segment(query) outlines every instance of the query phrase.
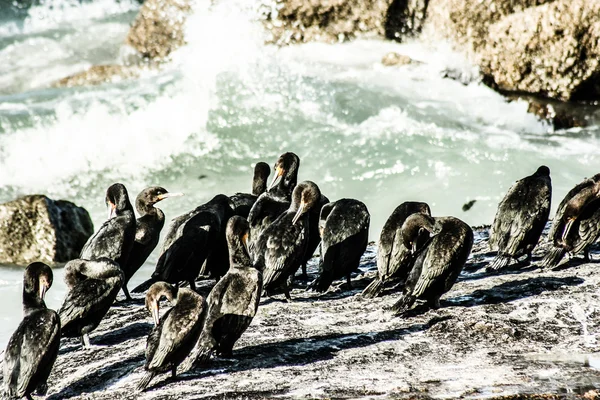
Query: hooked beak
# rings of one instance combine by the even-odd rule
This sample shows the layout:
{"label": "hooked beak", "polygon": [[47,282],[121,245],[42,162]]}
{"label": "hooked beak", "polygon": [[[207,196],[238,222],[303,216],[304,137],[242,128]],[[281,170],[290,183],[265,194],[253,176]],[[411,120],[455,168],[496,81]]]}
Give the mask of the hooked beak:
{"label": "hooked beak", "polygon": [[241,240],[244,248],[248,255],[249,255],[249,251],[247,242],[249,234],[247,233],[246,233],[242,236]]}
{"label": "hooked beak", "polygon": [[108,204],[108,219],[110,219],[116,216],[116,205],[109,201]]}
{"label": "hooked beak", "polygon": [[169,192],[157,196],[158,201],[161,201],[167,198],[173,197],[177,197],[184,196],[184,194],[180,192],[175,193],[171,193]]}
{"label": "hooked beak", "polygon": [[48,289],[48,286],[45,282],[40,284],[39,292],[39,296],[41,300],[44,300],[45,295]]}
{"label": "hooked beak", "polygon": [[417,241],[413,241],[411,247],[411,254],[415,254],[416,253],[418,249],[417,248]]}
{"label": "hooked beak", "polygon": [[319,227],[319,234],[322,239],[323,237],[324,231],[324,227]]}
{"label": "hooked beak", "polygon": [[569,233],[570,230],[575,220],[575,218],[569,218],[567,222],[563,231],[563,236],[562,234],[561,240],[564,242]]}
{"label": "hooked beak", "polygon": [[159,323],[159,310],[158,301],[156,301],[152,303],[152,307],[151,311],[152,315],[155,325],[158,325]]}
{"label": "hooked beak", "polygon": [[277,167],[275,172],[276,172],[270,185],[268,189],[269,190],[275,186],[279,181],[281,177],[282,175],[283,177],[283,168],[279,167]]}
{"label": "hooked beak", "polygon": [[304,211],[305,205],[305,203],[303,199],[300,204],[300,206],[294,217],[292,221],[292,225],[295,225],[297,221],[302,215]]}

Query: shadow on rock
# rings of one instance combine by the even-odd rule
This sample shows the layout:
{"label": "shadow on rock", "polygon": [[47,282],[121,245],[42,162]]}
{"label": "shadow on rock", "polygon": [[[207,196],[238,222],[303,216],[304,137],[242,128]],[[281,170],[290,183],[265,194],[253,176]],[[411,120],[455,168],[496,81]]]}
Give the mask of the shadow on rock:
{"label": "shadow on rock", "polygon": [[146,337],[150,332],[152,328],[152,324],[145,322],[137,322],[119,329],[105,333],[94,338],[94,345],[110,346],[122,343],[128,340],[135,339],[142,337]]}
{"label": "shadow on rock", "polygon": [[559,289],[564,286],[575,286],[584,282],[584,280],[574,276],[569,277],[537,277],[502,283],[489,289],[479,289],[467,295],[451,298],[442,301],[442,306],[447,307],[455,306],[466,307],[470,307],[488,304],[495,304],[508,302],[524,298],[538,295],[546,291],[554,291]]}

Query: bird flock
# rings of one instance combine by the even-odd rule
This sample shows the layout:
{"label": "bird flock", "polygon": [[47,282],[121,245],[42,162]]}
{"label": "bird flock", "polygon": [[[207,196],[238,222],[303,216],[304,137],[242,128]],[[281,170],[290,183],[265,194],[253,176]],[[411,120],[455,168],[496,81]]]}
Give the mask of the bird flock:
{"label": "bird flock", "polygon": [[[306,289],[327,292],[334,280],[345,278],[348,286],[367,246],[370,215],[365,204],[358,200],[346,198],[331,202],[312,181],[297,182],[300,159],[295,153],[281,154],[274,167],[274,177],[267,188],[270,166],[263,162],[256,163],[251,194],[218,195],[206,203],[172,220],[164,239],[155,270],[147,281],[132,290],[136,293],[146,292],[145,305],[154,323],[146,344],[145,374],[136,387],[144,391],[157,374],[170,372],[172,376],[208,364],[212,356],[231,357],[234,345],[251,323],[258,309],[261,297],[282,294],[291,302],[290,288],[295,279],[307,279],[306,264],[320,244],[319,273]],[[10,398],[31,398],[32,393],[45,394],[48,388],[48,378],[58,354],[61,337],[79,337],[83,346],[90,347],[90,335],[105,316],[122,289],[127,300],[131,299],[127,284],[158,244],[165,221],[164,213],[154,205],[167,198],[181,195],[157,186],[145,189],[136,197],[137,221],[124,184],[116,183],[108,188],[106,195],[109,218],[84,246],[79,258],[65,264],[65,281],[69,290],[58,313],[45,307],[44,297],[53,280],[52,268],[40,262],[31,263],[25,270],[23,285],[24,318],[10,339],[4,357],[4,377],[5,395]],[[427,203],[405,201],[393,211],[381,231],[377,252],[377,275],[359,296],[369,298],[392,292],[402,293],[390,309],[397,315],[406,316],[418,300],[427,308],[438,308],[440,297],[451,289],[470,255],[474,238],[472,228],[456,217],[433,217]],[[532,254],[548,220],[552,193],[549,167],[542,166],[534,173],[516,182],[501,201],[491,228],[489,246],[498,253],[486,270],[492,274],[515,263],[517,267],[532,263]],[[549,234],[553,246],[539,264],[541,268],[553,268],[568,254],[583,253],[589,261],[589,248],[600,236],[600,173],[575,186],[560,203]],[[200,277],[216,279],[216,283],[206,298],[197,293],[195,283]],[[170,302],[170,308],[160,316],[160,303],[163,298]]]}

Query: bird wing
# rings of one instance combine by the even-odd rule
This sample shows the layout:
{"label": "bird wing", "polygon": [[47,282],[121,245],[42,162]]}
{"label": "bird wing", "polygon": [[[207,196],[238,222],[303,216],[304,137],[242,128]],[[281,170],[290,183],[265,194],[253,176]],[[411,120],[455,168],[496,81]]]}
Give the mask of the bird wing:
{"label": "bird wing", "polygon": [[560,223],[564,214],[565,209],[568,202],[576,195],[582,190],[587,187],[592,186],[596,181],[600,180],[600,173],[591,178],[585,179],[580,183],[578,184],[567,193],[559,205],[555,214],[552,225],[550,229],[548,237],[551,238],[555,238],[555,242],[558,240],[554,237],[557,235],[561,237],[564,224]]}
{"label": "bird wing", "polygon": [[70,290],[61,307],[58,313],[60,317],[62,327],[64,327],[69,323],[83,316],[94,312],[99,308],[103,308],[107,301],[113,301],[116,294],[121,287],[122,279],[114,278],[104,280],[98,279],[88,278],[77,284]]}
{"label": "bird wing", "polygon": [[[267,286],[280,278],[289,269],[293,267],[290,263],[298,253],[303,254],[306,241],[306,230],[304,226],[294,225],[290,225],[290,228],[286,230],[280,235],[276,235],[268,234],[266,242],[266,247],[264,260],[265,262],[265,268],[263,272],[263,285]],[[271,226],[276,226],[274,222]]]}
{"label": "bird wing", "polygon": [[573,253],[577,253],[585,249],[589,245],[595,242],[598,238],[600,234],[600,199],[593,201],[587,205],[578,220],[579,227],[578,231],[580,239],[573,250]]}
{"label": "bird wing", "polygon": [[117,216],[106,221],[101,227],[86,243],[80,254],[80,259],[95,260],[104,257],[114,260],[119,259],[123,252],[123,247],[127,234],[127,230],[123,229],[124,225],[128,224],[127,216]]}

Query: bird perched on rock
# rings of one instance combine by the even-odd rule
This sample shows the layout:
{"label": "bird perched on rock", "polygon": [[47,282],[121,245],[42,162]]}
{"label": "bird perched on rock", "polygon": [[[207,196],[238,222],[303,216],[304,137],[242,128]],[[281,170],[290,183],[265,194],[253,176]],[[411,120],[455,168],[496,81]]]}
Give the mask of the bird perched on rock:
{"label": "bird perched on rock", "polygon": [[368,232],[370,221],[370,215],[365,204],[355,199],[342,199],[324,205],[321,211],[319,223],[319,230],[322,238],[321,251],[321,257],[319,267],[319,275],[309,287],[319,292],[325,292],[334,280],[345,276],[349,287],[351,287],[350,274],[358,269],[361,257],[366,249],[368,242]]}
{"label": "bird perched on rock", "polygon": [[[405,247],[402,238],[402,227],[406,219],[411,215],[415,213],[420,213],[431,216],[429,205],[422,202],[402,202],[393,212],[385,223],[381,232],[377,252],[377,263],[378,273],[376,279],[364,289],[362,296],[367,297],[375,297],[379,295],[384,288],[384,284],[394,279],[404,282],[406,279],[413,265],[414,259],[411,249]],[[424,243],[429,240],[429,233],[424,229],[417,238],[416,242],[419,249]]]}
{"label": "bird perched on rock", "polygon": [[288,210],[278,217],[262,234],[257,244],[257,249],[255,253],[255,264],[263,271],[263,286],[267,293],[271,293],[276,289],[282,288],[287,299],[291,301],[288,278],[297,271],[301,264],[305,252],[308,239],[308,213],[320,198],[320,192],[318,186],[310,181],[304,181],[297,185],[292,196],[292,202]]}
{"label": "bird perched on rock", "polygon": [[58,354],[60,339],[60,320],[56,312],[47,308],[44,301],[45,294],[52,284],[53,280],[52,270],[45,264],[37,262],[28,265],[25,271],[23,282],[23,304],[24,318],[9,340],[4,356],[3,375],[6,397],[13,399],[19,399],[25,397],[31,400],[31,394],[35,391],[39,394],[45,395],[47,388],[47,381]]}
{"label": "bird perched on rock", "polygon": [[169,197],[183,196],[183,193],[171,193],[162,187],[154,186],[147,188],[140,192],[136,199],[136,208],[140,216],[136,221],[136,227],[135,238],[127,263],[121,266],[124,273],[123,291],[127,299],[131,299],[127,286],[128,282],[143,264],[158,244],[161,231],[164,225],[165,219],[163,211],[153,205]]}
{"label": "bird perched on rock", "polygon": [[84,246],[80,254],[80,259],[91,260],[97,260],[101,258],[107,258],[114,261],[123,268],[127,263],[134,242],[136,229],[136,223],[134,211],[129,199],[128,193],[124,185],[120,183],[115,183],[108,188],[106,194],[106,201],[109,211],[108,219],[95,234],[90,237]]}
{"label": "bird perched on rock", "polygon": [[268,164],[264,162],[258,162],[255,166],[252,187],[252,194],[244,193],[237,193],[231,196],[230,197],[234,215],[240,216],[247,219],[251,209],[260,195],[266,191],[267,187],[267,181],[270,174],[270,168]]}
{"label": "bird perched on rock", "polygon": [[[150,287],[146,296],[146,306],[153,318],[155,325],[147,339],[145,368],[147,372],[137,385],[138,390],[144,390],[155,375],[165,372],[171,372],[173,378],[176,377],[177,367],[190,353],[197,341],[201,331],[206,308],[206,303],[203,297],[188,288],[179,288],[164,282],[156,282]],[[163,296],[173,305],[160,319],[159,315],[159,301]]]}
{"label": "bird perched on rock", "polygon": [[248,252],[247,243],[249,226],[246,220],[235,215],[229,221],[227,228],[227,236],[230,258],[230,270],[213,288],[207,298],[207,311],[201,335],[191,357],[182,366],[184,370],[189,368],[193,362],[201,363],[206,362],[213,352],[223,356],[231,356],[233,347],[237,341],[246,330],[256,314],[259,304],[262,288],[262,273],[253,266]]}
{"label": "bird perched on rock", "polygon": [[312,258],[314,253],[321,242],[321,236],[319,230],[319,222],[322,208],[329,202],[328,198],[322,194],[321,195],[319,201],[311,209],[309,213],[309,226],[307,247],[302,262],[302,279],[308,279],[307,270],[307,263]]}
{"label": "bird perched on rock", "polygon": [[552,240],[554,246],[543,259],[541,264],[542,268],[552,267],[557,265],[567,252],[573,255],[583,251],[585,259],[589,261],[589,246],[595,242],[600,235],[600,173],[591,179],[587,179],[580,183],[567,194],[559,206],[549,236]]}
{"label": "bird perched on rock", "polygon": [[487,270],[498,270],[510,264],[511,260],[516,260],[522,256],[527,256],[526,262],[530,262],[532,252],[539,240],[547,221],[550,210],[552,188],[549,168],[545,166],[540,166],[535,173],[516,182],[509,190],[499,205],[491,230],[489,244],[491,248],[497,250],[498,254]]}
{"label": "bird perched on rock", "polygon": [[289,208],[293,191],[297,183],[297,177],[300,161],[298,156],[293,153],[289,152],[281,155],[275,165],[275,175],[269,189],[264,193],[259,196],[249,213],[248,220],[250,226],[249,249],[252,256],[263,231],[283,213]]}
{"label": "bird perched on rock", "polygon": [[124,281],[124,273],[117,263],[107,258],[101,258],[95,261],[79,259],[72,260],[65,265],[65,272],[64,279],[68,289],[67,295],[58,313],[60,317],[62,337],[81,337],[82,344],[86,347],[90,347],[89,333],[97,327],[112,305]]}
{"label": "bird perched on rock", "polygon": [[[413,267],[407,278],[403,294],[391,309],[397,313],[402,313],[408,310],[414,303],[418,299],[426,300],[430,308],[439,308],[439,298],[445,293],[450,290],[458,277],[469,255],[473,244],[473,231],[466,223],[454,217],[446,217],[434,218],[421,213],[416,213],[408,217],[402,226],[402,234],[405,247],[418,254]],[[432,237],[426,245],[419,249],[418,239],[424,228]]]}

